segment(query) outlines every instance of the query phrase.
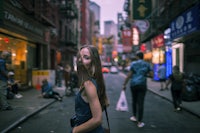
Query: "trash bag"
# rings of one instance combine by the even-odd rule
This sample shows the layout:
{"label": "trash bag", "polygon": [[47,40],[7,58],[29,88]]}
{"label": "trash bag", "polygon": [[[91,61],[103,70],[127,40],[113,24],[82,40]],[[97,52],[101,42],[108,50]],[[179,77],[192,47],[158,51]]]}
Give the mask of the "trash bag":
{"label": "trash bag", "polygon": [[197,88],[193,85],[187,85],[183,90],[182,96],[182,100],[185,101],[189,102],[192,101],[198,101],[199,99]]}
{"label": "trash bag", "polygon": [[119,111],[128,111],[128,105],[126,97],[125,92],[123,89],[120,94],[120,96],[116,106],[116,110]]}

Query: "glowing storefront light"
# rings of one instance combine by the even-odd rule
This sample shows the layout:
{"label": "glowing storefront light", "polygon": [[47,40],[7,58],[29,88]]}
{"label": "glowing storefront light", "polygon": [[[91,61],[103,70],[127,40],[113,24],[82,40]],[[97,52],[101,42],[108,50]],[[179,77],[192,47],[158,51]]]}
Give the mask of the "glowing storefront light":
{"label": "glowing storefront light", "polygon": [[133,27],[132,30],[132,37],[133,43],[132,41],[133,45],[139,45],[139,32],[137,28],[135,27]]}
{"label": "glowing storefront light", "polygon": [[165,56],[165,52],[163,50],[156,48],[158,49],[154,49],[152,53],[152,63],[155,64],[164,63],[165,58],[164,54]]}

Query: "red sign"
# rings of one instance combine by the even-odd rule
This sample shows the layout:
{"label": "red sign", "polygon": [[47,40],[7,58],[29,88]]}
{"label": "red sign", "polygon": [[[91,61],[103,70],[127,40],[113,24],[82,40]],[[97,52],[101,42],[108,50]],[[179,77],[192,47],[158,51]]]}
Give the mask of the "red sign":
{"label": "red sign", "polygon": [[127,29],[128,30],[123,30],[122,33],[122,39],[123,45],[132,45],[132,40],[131,42],[132,35],[131,30]]}
{"label": "red sign", "polygon": [[140,46],[140,50],[143,52],[147,51],[146,50],[146,46],[147,45],[143,44]]}
{"label": "red sign", "polygon": [[[131,30],[127,29],[125,30],[123,30],[122,33],[122,40],[124,52],[131,52],[132,46],[132,34]],[[131,50],[127,50],[127,48],[129,49]],[[126,47],[126,51],[125,49]]]}
{"label": "red sign", "polygon": [[152,42],[153,49],[154,48],[158,48],[164,46],[164,34],[161,34],[155,37],[151,40]]}

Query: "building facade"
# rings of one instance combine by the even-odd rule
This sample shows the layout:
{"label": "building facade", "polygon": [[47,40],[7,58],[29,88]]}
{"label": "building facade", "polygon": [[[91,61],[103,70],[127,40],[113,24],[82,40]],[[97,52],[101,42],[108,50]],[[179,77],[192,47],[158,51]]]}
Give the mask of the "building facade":
{"label": "building facade", "polygon": [[[149,29],[143,34],[140,34],[140,51],[142,45],[145,45],[145,49],[144,53],[152,53],[150,58],[155,68],[155,77],[156,75],[156,69],[159,63],[163,64],[167,67],[167,71],[166,76],[167,76],[172,72],[171,68],[175,65],[179,66],[181,71],[188,74],[192,73],[199,74],[198,68],[200,64],[199,55],[200,51],[199,46],[199,37],[198,39],[200,29],[199,28],[200,23],[199,16],[199,0],[192,0],[189,2],[186,0],[165,0],[161,1],[155,0],[151,0],[151,13],[141,20],[148,21],[150,25]],[[138,20],[131,14],[135,14],[133,9],[137,8],[133,1],[129,0],[126,0],[125,4],[128,5],[126,11],[129,16],[129,20],[131,17],[131,20],[127,22],[130,27],[133,25],[135,20]],[[141,5],[145,5],[145,3],[138,3]]]}
{"label": "building facade", "polygon": [[[25,2],[24,5],[17,1],[11,0],[1,0],[0,7],[1,5],[0,16],[0,22],[1,20],[0,27],[0,51],[8,51],[11,53],[10,68],[15,71],[15,78],[25,84],[31,83],[31,75],[32,69],[47,69],[49,62],[48,52],[49,44],[49,33],[48,35],[49,30],[47,24],[42,23],[33,17],[34,10],[31,5],[36,3],[29,3]],[[48,26],[53,26],[50,22]]]}
{"label": "building facade", "polygon": [[[79,38],[78,30],[80,26],[77,18],[77,6],[80,6],[80,2],[72,0],[60,0],[56,1],[38,0],[1,0],[0,3],[0,52],[7,51],[11,53],[11,58],[8,62],[9,68],[15,72],[15,79],[21,81],[22,85],[32,86],[32,70],[54,70],[57,64],[62,63],[68,62],[72,63],[72,56],[76,55]],[[64,6],[64,11],[70,10],[74,15],[70,17],[67,13],[63,13],[63,4]],[[76,19],[78,21],[71,22]],[[70,55],[66,55],[67,52]],[[66,8],[69,6],[71,8]]]}
{"label": "building facade", "polygon": [[80,39],[79,39],[81,34],[80,25],[80,17],[81,19],[80,10],[81,2],[78,0],[62,0],[64,1],[60,3],[60,17],[59,24],[60,26],[58,30],[59,30],[59,38],[58,42],[59,44],[57,48],[57,61],[58,59],[57,64],[61,64],[64,66],[68,64],[69,65],[72,67],[74,67],[74,62],[78,48],[78,46],[80,43]]}

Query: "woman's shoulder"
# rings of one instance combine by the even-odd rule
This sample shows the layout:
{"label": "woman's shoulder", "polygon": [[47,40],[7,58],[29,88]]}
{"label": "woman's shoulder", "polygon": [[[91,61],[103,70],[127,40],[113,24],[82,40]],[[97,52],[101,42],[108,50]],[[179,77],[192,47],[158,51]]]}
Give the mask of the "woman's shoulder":
{"label": "woman's shoulder", "polygon": [[84,87],[87,87],[85,86],[91,85],[92,81],[90,80],[86,80],[83,84]]}
{"label": "woman's shoulder", "polygon": [[87,95],[88,97],[92,97],[97,95],[97,89],[95,85],[91,80],[88,80],[84,82],[83,85],[83,89],[82,87],[81,92],[83,92],[83,95]]}
{"label": "woman's shoulder", "polygon": [[83,86],[86,90],[87,88],[90,89],[95,88],[96,89],[97,88],[97,84],[95,79],[89,79],[83,83]]}
{"label": "woman's shoulder", "polygon": [[95,85],[96,87],[96,80],[92,78],[91,78],[87,80],[83,83],[84,87],[90,86],[91,85]]}

